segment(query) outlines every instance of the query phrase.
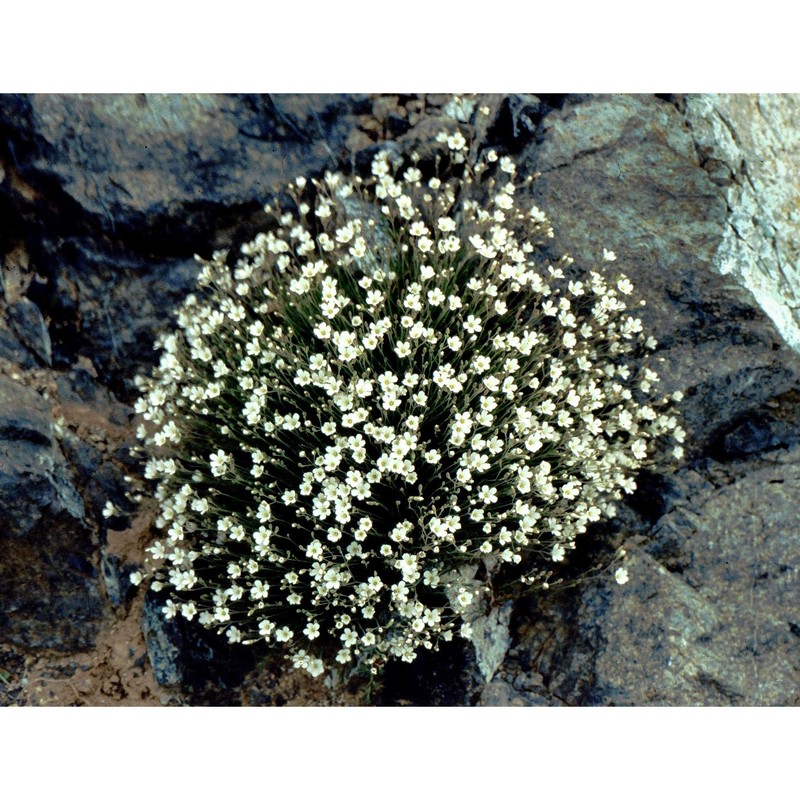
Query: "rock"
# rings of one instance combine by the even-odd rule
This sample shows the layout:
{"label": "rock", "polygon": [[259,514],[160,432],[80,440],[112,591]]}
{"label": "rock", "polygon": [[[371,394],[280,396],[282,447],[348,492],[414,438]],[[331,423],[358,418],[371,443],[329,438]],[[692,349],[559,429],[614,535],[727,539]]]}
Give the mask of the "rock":
{"label": "rock", "polygon": [[0,319],[0,358],[12,364],[25,368],[35,367],[37,364],[36,360],[32,354],[26,347],[21,344],[8,325],[1,317]]}
{"label": "rock", "polygon": [[[121,403],[82,366],[75,366],[68,372],[59,374],[56,380],[59,404],[56,411],[65,415],[68,426],[62,437],[62,446],[78,477],[77,481],[85,503],[93,519],[99,519],[107,501],[111,502],[119,509],[131,511],[133,506],[126,498],[128,487],[125,481],[125,474],[130,463],[129,449],[136,441],[130,421],[131,410]],[[124,522],[120,517],[116,523]]]}
{"label": "rock", "polygon": [[9,203],[20,218],[19,236],[27,241],[40,277],[28,295],[51,320],[50,333],[56,365],[69,368],[79,356],[88,356],[121,396],[132,397],[130,363],[148,367],[156,357],[152,349],[156,335],[171,325],[170,313],[194,285],[197,268],[192,257],[248,240],[263,223],[263,204],[278,186],[301,173],[315,174],[335,165],[346,153],[345,142],[366,102],[362,97],[346,95],[255,96],[249,95],[5,95],[0,100],[0,132],[11,142],[16,180],[0,185],[0,199]]}
{"label": "rock", "polygon": [[156,680],[160,686],[171,687],[179,685],[183,677],[183,668],[181,653],[183,641],[177,623],[166,619],[161,610],[165,600],[148,591],[143,605],[142,618],[142,629],[149,659]]}
{"label": "rock", "polygon": [[[797,672],[800,643],[795,632],[800,621],[800,546],[793,534],[797,518],[797,487],[800,483],[800,446],[784,454],[780,464],[761,463],[727,486],[711,487],[687,498],[660,519],[651,534],[653,542],[631,556],[628,569],[632,577],[627,586],[592,590],[586,594],[580,616],[602,631],[602,641],[597,641],[596,682],[591,696],[598,702],[632,705],[795,705],[800,699],[800,679]],[[667,540],[682,557],[678,560],[665,558],[659,544]],[[673,572],[647,554],[648,549],[661,556]]]}
{"label": "rock", "polygon": [[457,706],[473,705],[483,686],[475,656],[475,648],[465,640],[459,637],[453,641],[441,644],[437,653],[420,649],[415,660],[410,664],[390,660],[379,678],[380,687],[372,701],[378,705]]}
{"label": "rock", "polygon": [[35,304],[26,298],[23,298],[17,302],[10,305],[8,309],[8,315],[12,326],[20,341],[46,365],[52,366],[51,344],[48,331],[40,310]]}
{"label": "rock", "polygon": [[79,475],[85,476],[88,480],[103,463],[103,456],[97,448],[83,441],[74,433],[67,431],[63,436],[61,444],[65,455],[67,459]]}
{"label": "rock", "polygon": [[107,596],[112,606],[117,607],[121,606],[125,599],[126,593],[123,588],[123,582],[120,569],[121,563],[119,557],[101,552],[100,565]]}
{"label": "rock", "polygon": [[[113,251],[95,248],[77,240],[67,247],[43,237],[40,243],[41,255],[52,269],[47,286],[56,288],[42,299],[50,317],[59,320],[58,329],[53,331],[54,358],[59,364],[72,366],[81,356],[90,359],[96,372],[104,376],[106,384],[123,397],[132,397],[132,364],[137,364],[137,371],[158,359],[153,347],[156,335],[172,326],[171,316],[181,299],[194,288],[198,267],[194,259],[153,259],[128,255],[127,272],[122,272],[118,261],[113,269],[108,265],[115,263]],[[62,307],[63,295],[58,286],[73,286],[75,299],[66,308]]]}
{"label": "rock", "polygon": [[493,707],[530,707],[534,706],[549,707],[564,706],[562,702],[548,693],[540,676],[534,674],[533,676],[525,676],[529,681],[516,682],[512,683],[501,677],[487,684],[480,696],[479,705]]}
{"label": "rock", "polygon": [[483,615],[472,622],[473,635],[471,640],[475,649],[477,664],[484,681],[489,682],[502,663],[511,643],[509,624],[512,608],[512,603],[508,602],[501,606],[491,608],[487,614]]}
{"label": "rock", "polygon": [[317,172],[334,164],[344,153],[343,143],[363,98],[346,95],[7,95],[0,103],[0,127],[9,130],[21,177],[34,187],[50,190],[57,185],[71,204],[90,216],[105,233],[171,240],[171,248],[192,246],[196,235],[220,225],[221,219],[231,218],[244,207],[262,204],[274,186],[301,173]]}
{"label": "rock", "polygon": [[204,630],[195,625],[188,625],[182,617],[167,619],[161,611],[167,597],[148,590],[143,606],[141,624],[148,655],[157,683],[165,687],[180,687],[190,702],[199,705],[232,705],[236,696],[231,689],[241,685],[245,677],[256,667],[256,654],[263,656],[263,652],[259,647],[231,646],[224,637]]}
{"label": "rock", "polygon": [[36,391],[0,374],[0,448],[4,456],[0,461],[0,503],[5,510],[5,537],[23,538],[43,522],[46,514],[64,512],[78,520],[84,518],[81,500],[67,479],[64,463],[54,444],[49,406]]}
{"label": "rock", "polygon": [[[719,439],[712,444],[711,453],[716,460],[724,462],[736,459],[747,459],[756,454],[772,454],[777,450],[788,450],[800,443],[800,426],[797,421],[782,415],[776,415],[774,408],[766,407],[753,410],[734,421],[728,430],[721,431]],[[791,391],[784,398],[780,398],[778,402],[789,404],[796,408],[800,407],[800,394]]]}
{"label": "rock", "polygon": [[800,215],[797,210],[800,199],[800,187],[794,178],[800,169],[800,95],[713,94],[687,96],[685,114],[702,159],[702,165],[714,180],[721,179],[728,208],[723,236],[713,256],[714,267],[750,290],[791,347],[800,351]]}
{"label": "rock", "polygon": [[0,374],[0,503],[5,511],[0,536],[0,581],[3,587],[3,603],[0,607],[0,638],[8,642],[68,651],[91,646],[103,609],[94,566],[94,547],[89,530],[85,524],[83,502],[71,482],[67,466],[53,438],[49,406],[35,390]]}

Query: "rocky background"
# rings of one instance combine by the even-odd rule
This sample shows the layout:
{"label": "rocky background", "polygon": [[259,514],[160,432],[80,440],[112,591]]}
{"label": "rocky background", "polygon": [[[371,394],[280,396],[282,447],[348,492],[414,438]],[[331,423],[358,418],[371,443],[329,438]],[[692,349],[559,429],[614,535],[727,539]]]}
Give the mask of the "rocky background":
{"label": "rocky background", "polygon": [[4,96],[0,100],[0,705],[337,705],[367,703],[363,685],[322,682],[285,670],[282,658],[234,647],[159,616],[160,603],[129,584],[149,539],[153,508],[128,504],[126,476],[139,474],[133,431],[133,377],[156,362],[153,342],[195,280],[194,254],[235,246],[257,232],[270,188],[297,175],[366,163],[382,143],[409,150],[458,120],[477,140],[514,154],[523,173],[538,173],[531,200],[547,211],[556,229],[555,250],[594,263],[609,248],[647,301],[643,320],[660,342],[662,389],[684,391],[685,459],[641,476],[638,491],[572,565],[576,574],[621,544],[628,550],[629,583],[620,587],[607,575],[525,598],[501,610],[477,658],[471,645],[455,643],[410,665],[392,665],[368,701],[389,705],[794,705],[800,703],[800,403],[800,317],[798,140],[800,97],[515,95],[475,97],[492,112],[479,117],[472,99],[457,106],[447,95]]}

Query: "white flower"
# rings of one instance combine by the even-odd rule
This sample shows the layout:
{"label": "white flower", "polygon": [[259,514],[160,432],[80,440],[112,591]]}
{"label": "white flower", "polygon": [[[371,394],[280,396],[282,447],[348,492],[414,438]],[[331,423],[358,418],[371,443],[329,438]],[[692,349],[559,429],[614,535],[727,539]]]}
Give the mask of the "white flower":
{"label": "white flower", "polygon": [[482,485],[478,493],[479,499],[485,504],[491,504],[497,502],[498,496],[496,487],[491,487],[487,485]]}
{"label": "white flower", "polygon": [[319,637],[320,626],[318,622],[314,621],[309,621],[303,632],[310,641]]}
{"label": "white flower", "polygon": [[211,455],[209,461],[212,474],[216,477],[221,477],[226,473],[232,460],[231,456],[221,449],[218,449],[216,453]]}
{"label": "white flower", "polygon": [[313,540],[307,547],[305,552],[306,556],[315,560],[320,560],[323,556],[323,550],[321,542],[317,540]]}
{"label": "white flower", "polygon": [[615,572],[615,579],[618,584],[623,585],[629,581],[629,575],[627,569],[623,567],[619,567]]}
{"label": "white flower", "polygon": [[506,194],[502,193],[495,196],[494,201],[496,205],[500,208],[504,210],[510,210],[513,206],[513,199]]}
{"label": "white flower", "polygon": [[284,626],[276,631],[275,636],[276,640],[280,642],[288,642],[294,636],[294,632],[287,626]]}
{"label": "white flower", "polygon": [[325,665],[320,658],[312,658],[308,663],[306,669],[309,675],[313,678],[318,678],[325,670]]}
{"label": "white flower", "polygon": [[231,626],[226,632],[227,639],[231,643],[236,643],[241,642],[241,638],[242,639],[240,630],[235,626]]}
{"label": "white flower", "polygon": [[500,167],[502,171],[512,175],[516,172],[516,166],[512,160],[507,156],[505,156],[500,159]]}
{"label": "white flower", "polygon": [[484,355],[477,355],[472,362],[472,368],[479,374],[486,372],[490,368],[491,364],[490,358]]}
{"label": "white flower", "polygon": [[481,320],[474,315],[470,314],[467,319],[463,322],[463,326],[467,332],[472,333],[478,333],[482,329],[482,325]]}
{"label": "white flower", "polygon": [[358,642],[358,636],[356,632],[350,628],[346,628],[340,638],[343,643],[346,647],[354,647]]}
{"label": "white flower", "polygon": [[441,462],[441,456],[438,450],[434,449],[426,451],[424,456],[426,461],[431,464],[435,464]]}
{"label": "white flower", "polygon": [[427,298],[430,305],[435,306],[439,306],[445,299],[445,294],[437,287],[427,293]]}
{"label": "white flower", "polygon": [[250,595],[257,600],[266,598],[269,593],[269,584],[260,580],[256,580],[250,590]]}
{"label": "white flower", "polygon": [[470,605],[473,601],[473,596],[471,592],[465,589],[462,589],[457,596],[457,601],[461,607],[466,607]]}
{"label": "white flower", "polygon": [[326,340],[330,337],[332,333],[332,329],[330,325],[326,322],[322,321],[314,327],[313,331],[315,336],[320,339]]}
{"label": "white flower", "polygon": [[463,149],[466,144],[466,140],[462,134],[458,131],[452,135],[447,137],[447,144],[450,149],[456,151]]}
{"label": "white flower", "polygon": [[637,439],[633,444],[631,450],[636,459],[641,460],[645,458],[647,454],[646,442],[642,439]]}

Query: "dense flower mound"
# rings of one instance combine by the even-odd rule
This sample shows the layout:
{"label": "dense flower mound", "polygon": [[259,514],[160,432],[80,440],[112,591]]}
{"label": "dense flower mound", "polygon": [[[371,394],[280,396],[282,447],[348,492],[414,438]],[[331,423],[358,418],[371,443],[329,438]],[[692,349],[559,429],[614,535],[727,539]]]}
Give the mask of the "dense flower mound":
{"label": "dense flower mound", "polygon": [[527,585],[544,584],[591,523],[613,514],[615,500],[635,489],[634,476],[660,437],[684,439],[667,400],[650,396],[659,378],[647,363],[654,344],[625,306],[632,284],[605,263],[580,279],[570,276],[571,258],[549,265],[538,249],[553,234],[544,213],[521,200],[514,162],[489,151],[476,165],[467,164],[465,138],[456,133],[439,137],[443,151],[435,166],[379,154],[368,178],[328,173],[321,182],[298,179],[272,207],[272,226],[244,247],[233,265],[222,251],[203,264],[198,294],[188,297],[178,315],[179,330],[158,342],[164,354],[152,377],[140,379],[141,437],[150,456],[145,477],[156,480],[163,538],[149,549],[156,563],[154,588],[168,590],[165,615],[182,615],[244,644],[261,640],[285,646],[295,666],[320,675],[332,661],[376,670],[390,657],[412,662],[418,651],[459,634],[470,637],[470,619],[491,601],[489,586],[501,577]]}

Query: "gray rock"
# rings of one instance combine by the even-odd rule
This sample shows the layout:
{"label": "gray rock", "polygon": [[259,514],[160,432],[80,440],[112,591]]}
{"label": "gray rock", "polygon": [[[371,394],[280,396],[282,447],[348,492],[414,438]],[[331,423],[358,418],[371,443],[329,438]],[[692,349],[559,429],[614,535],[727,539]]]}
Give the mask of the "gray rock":
{"label": "gray rock", "polygon": [[[679,573],[682,594],[692,593],[705,606],[708,625],[702,643],[687,654],[697,672],[693,692],[700,702],[725,702],[764,705],[795,705],[800,698],[800,679],[797,672],[800,644],[795,633],[800,627],[800,543],[793,534],[797,519],[797,501],[800,484],[800,448],[796,447],[769,458],[762,458],[728,484],[698,492],[666,514],[654,528],[652,549],[657,550],[659,543],[670,540],[685,557]],[[718,695],[705,693],[710,685]]]}
{"label": "gray rock", "polygon": [[[89,237],[76,237],[65,242],[46,229],[30,231],[36,238],[37,255],[48,278],[35,284],[36,303],[48,317],[53,363],[63,370],[70,370],[81,356],[90,359],[103,382],[119,392],[122,384],[155,358],[153,343],[157,334],[171,325],[171,315],[180,300],[194,287],[198,266],[193,258],[167,258],[130,252],[123,257],[121,247],[111,247],[103,239],[98,245]],[[131,364],[143,365],[132,370]]]}
{"label": "gray rock", "polygon": [[26,368],[35,367],[37,362],[31,351],[21,343],[11,329],[9,324],[0,317],[0,358],[12,364]]}
{"label": "gray rock", "polygon": [[33,389],[5,375],[0,375],[0,437],[16,441],[28,441],[40,445],[52,445],[53,437],[49,406],[45,399]]}
{"label": "gray rock", "polygon": [[528,680],[519,680],[511,682],[502,675],[487,684],[480,696],[479,705],[491,707],[530,707],[534,706],[547,707],[556,707],[566,705],[546,691],[541,676],[535,674],[522,676]]}
{"label": "gray rock", "polygon": [[8,309],[8,313],[11,324],[20,341],[46,365],[52,366],[51,344],[47,327],[38,306],[26,298],[23,298],[17,302],[10,305]]}
{"label": "gray rock", "polygon": [[800,544],[792,534],[797,520],[796,506],[800,481],[800,447],[782,454],[778,465],[761,462],[727,485],[712,486],[688,496],[659,520],[647,545],[632,552],[628,566],[632,579],[623,587],[595,587],[584,595],[579,625],[596,646],[594,700],[621,705],[795,705],[800,699],[800,679],[797,668],[800,655]]}
{"label": "gray rock", "polygon": [[7,642],[69,651],[84,648],[93,642],[103,610],[94,563],[94,544],[85,522],[82,500],[72,484],[67,466],[53,438],[48,403],[34,390],[0,374],[0,505],[4,509],[0,537],[0,582],[3,587],[3,602],[0,606],[0,638]]}
{"label": "gray rock", "polygon": [[188,624],[182,617],[167,619],[161,611],[168,595],[149,591],[145,596],[142,613],[141,624],[148,656],[157,682],[164,687],[180,686],[190,702],[201,704],[228,705],[235,701],[235,693],[230,689],[241,685],[246,675],[256,667],[255,648],[240,645],[232,647],[225,638]]}
{"label": "gray rock", "polygon": [[184,260],[177,262],[164,262],[161,267],[132,273],[122,280],[107,280],[107,273],[81,270],[77,279],[81,292],[78,308],[85,342],[78,353],[89,356],[100,374],[119,378],[121,383],[131,378],[131,364],[143,365],[154,360],[153,342],[159,333],[173,326],[172,313],[180,301],[196,284],[198,266],[194,261]]}
{"label": "gray rock", "polygon": [[120,568],[121,563],[119,557],[113,555],[109,555],[102,550],[100,558],[100,566],[107,596],[112,606],[117,607],[121,606],[125,598],[125,593]]}
{"label": "gray rock", "polygon": [[182,638],[176,624],[166,619],[161,611],[164,601],[152,593],[148,593],[145,599],[142,615],[142,627],[149,660],[156,679],[160,686],[171,687],[179,685],[183,677],[183,662],[181,654]]}
{"label": "gray rock", "polygon": [[512,608],[512,603],[508,602],[500,606],[493,607],[485,614],[472,621],[473,634],[471,640],[475,649],[477,664],[484,681],[489,682],[503,662],[511,642],[509,624]]}
{"label": "gray rock", "polygon": [[155,336],[171,324],[170,313],[193,286],[197,268],[192,255],[247,241],[264,223],[263,204],[279,186],[300,174],[320,173],[346,155],[345,137],[354,129],[363,98],[347,95],[4,95],[0,100],[0,130],[11,144],[18,174],[34,190],[25,194],[5,182],[0,190],[19,211],[22,223],[43,276],[32,298],[49,319],[55,364],[69,368],[81,354],[92,359],[99,373],[110,378],[115,389],[130,397],[131,364],[148,365],[156,358],[151,350]]}
{"label": "gray rock", "polygon": [[0,500],[6,519],[4,537],[23,538],[50,514],[66,513],[79,521],[83,519],[82,501],[68,481],[64,461],[54,444],[49,406],[45,400],[34,390],[1,374],[0,377]]}
{"label": "gray rock", "polygon": [[800,218],[796,210],[800,201],[800,188],[796,179],[800,166],[800,95],[711,94],[687,96],[685,113],[708,175],[721,177],[728,208],[724,234],[714,254],[713,264],[723,274],[728,274],[751,292],[790,346],[800,351]]}
{"label": "gray rock", "polygon": [[168,235],[186,243],[189,232],[219,225],[220,209],[236,209],[244,205],[262,202],[275,185],[293,179],[296,174],[319,171],[334,164],[343,154],[344,139],[354,125],[353,114],[361,99],[346,95],[56,95],[7,95],[0,104],[0,126],[12,128],[21,176],[36,187],[58,183],[67,197],[111,234],[131,232],[139,236]]}

